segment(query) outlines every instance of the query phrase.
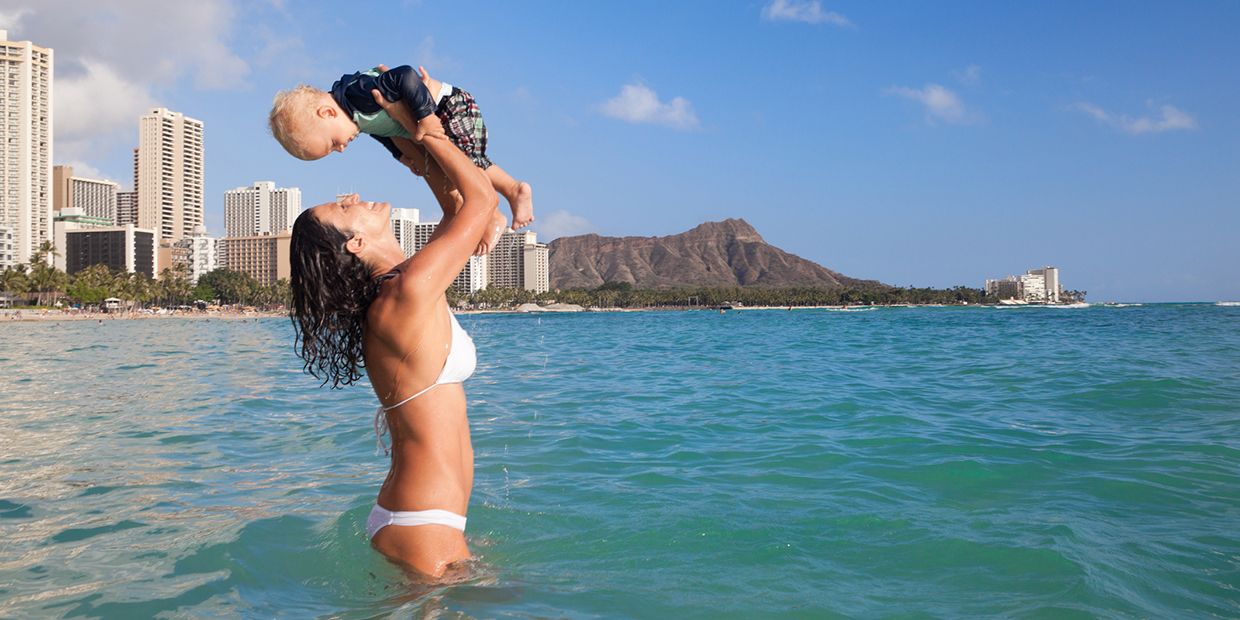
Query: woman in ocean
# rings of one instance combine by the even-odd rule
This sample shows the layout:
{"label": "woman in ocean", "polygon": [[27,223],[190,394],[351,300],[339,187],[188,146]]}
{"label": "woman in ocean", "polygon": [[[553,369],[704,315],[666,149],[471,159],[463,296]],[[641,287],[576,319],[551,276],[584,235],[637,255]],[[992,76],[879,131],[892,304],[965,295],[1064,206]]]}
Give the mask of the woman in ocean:
{"label": "woman in ocean", "polygon": [[[381,404],[373,420],[380,445],[387,451],[382,435],[391,435],[391,466],[366,525],[372,545],[386,557],[437,580],[454,564],[471,557],[463,534],[473,478],[473,455],[462,383],[475,369],[474,345],[450,311],[444,294],[486,234],[499,200],[482,171],[446,138],[426,137],[420,146],[425,157],[419,168],[446,213],[427,245],[407,260],[392,231],[388,203],[361,201],[356,194],[306,210],[295,220],[291,242],[291,283],[298,350],[307,372],[336,388],[355,382],[364,368]],[[414,124],[403,105],[392,105],[377,96],[388,113],[407,126]]]}

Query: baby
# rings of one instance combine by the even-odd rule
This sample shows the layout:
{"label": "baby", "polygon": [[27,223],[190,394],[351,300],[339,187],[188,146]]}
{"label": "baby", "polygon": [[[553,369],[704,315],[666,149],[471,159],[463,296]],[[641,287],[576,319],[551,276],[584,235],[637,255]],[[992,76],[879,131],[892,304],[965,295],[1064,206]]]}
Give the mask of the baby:
{"label": "baby", "polygon": [[[342,76],[328,92],[304,85],[276,94],[269,120],[272,133],[287,152],[302,160],[317,160],[334,151],[342,151],[359,132],[369,134],[383,145],[400,161],[420,174],[414,154],[402,151],[400,138],[420,140],[426,134],[440,132],[439,124],[429,119],[434,114],[442,124],[442,132],[484,171],[496,191],[505,197],[512,210],[512,229],[522,228],[533,221],[532,190],[528,183],[516,180],[486,156],[488,133],[476,102],[468,92],[430,77],[422,66],[417,73],[409,65],[387,70],[381,65],[375,69]],[[405,101],[418,125],[413,136],[377,104],[371,91],[376,89],[389,101]]]}

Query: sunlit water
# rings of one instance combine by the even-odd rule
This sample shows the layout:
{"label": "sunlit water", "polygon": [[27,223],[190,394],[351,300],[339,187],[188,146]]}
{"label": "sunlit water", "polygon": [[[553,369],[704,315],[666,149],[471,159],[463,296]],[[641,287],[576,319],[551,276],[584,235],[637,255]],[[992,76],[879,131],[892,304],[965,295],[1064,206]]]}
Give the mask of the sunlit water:
{"label": "sunlit water", "polygon": [[774,617],[1239,617],[1240,601],[1240,307],[1201,305],[1068,308],[892,308],[864,312],[784,311],[461,316],[481,352],[478,373],[467,384],[478,468],[467,533],[479,559],[469,582],[421,589],[369,549],[362,526],[387,466],[375,452],[370,420],[375,401],[367,385],[331,392],[300,372],[287,320],[186,320],[0,324],[0,617],[383,617],[761,618]]}

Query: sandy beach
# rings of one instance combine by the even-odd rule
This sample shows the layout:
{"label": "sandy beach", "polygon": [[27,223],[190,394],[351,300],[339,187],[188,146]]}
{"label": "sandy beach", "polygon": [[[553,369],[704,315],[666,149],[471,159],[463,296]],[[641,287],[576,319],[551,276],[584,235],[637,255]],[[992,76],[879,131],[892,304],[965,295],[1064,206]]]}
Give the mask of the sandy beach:
{"label": "sandy beach", "polygon": [[99,312],[51,310],[18,310],[6,309],[0,311],[0,323],[17,322],[35,322],[139,320],[185,319],[197,320],[208,319],[236,320],[277,317],[283,318],[288,315],[282,311],[179,311],[166,313],[138,311],[105,313]]}

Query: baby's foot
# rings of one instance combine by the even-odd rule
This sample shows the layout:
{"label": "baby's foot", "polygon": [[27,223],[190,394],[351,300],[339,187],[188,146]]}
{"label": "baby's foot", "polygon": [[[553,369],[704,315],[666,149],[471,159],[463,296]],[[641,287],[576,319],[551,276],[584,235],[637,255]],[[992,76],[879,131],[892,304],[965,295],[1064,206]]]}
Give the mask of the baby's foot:
{"label": "baby's foot", "polygon": [[497,208],[494,213],[493,217],[489,225],[490,227],[488,233],[479,244],[474,253],[475,256],[483,256],[489,254],[492,249],[498,244],[499,240],[507,226],[507,221]]}
{"label": "baby's foot", "polygon": [[518,191],[514,201],[510,204],[513,216],[512,228],[515,230],[525,227],[534,221],[532,202],[532,187],[527,182],[520,182],[518,186]]}

